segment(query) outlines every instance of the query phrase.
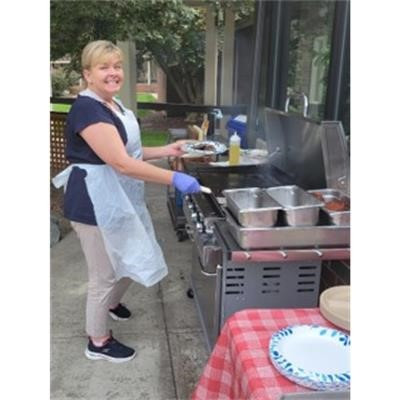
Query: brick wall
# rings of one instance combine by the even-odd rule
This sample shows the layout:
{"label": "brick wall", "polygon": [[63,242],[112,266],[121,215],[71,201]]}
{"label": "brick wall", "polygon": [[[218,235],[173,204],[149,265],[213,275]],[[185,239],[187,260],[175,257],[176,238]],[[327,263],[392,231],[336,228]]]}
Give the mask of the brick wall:
{"label": "brick wall", "polygon": [[142,83],[138,83],[136,86],[136,88],[137,92],[152,93],[157,93],[158,91],[158,84],[156,83],[148,84]]}
{"label": "brick wall", "polygon": [[329,261],[323,263],[321,272],[320,291],[321,292],[330,287],[340,285],[350,285],[350,262],[336,261]]}
{"label": "brick wall", "polygon": [[137,92],[146,93],[156,93],[157,95],[157,102],[165,102],[166,100],[166,85],[167,83],[166,76],[163,71],[159,68],[157,70],[157,82],[154,82],[150,84],[144,83],[137,83],[136,86],[136,90]]}

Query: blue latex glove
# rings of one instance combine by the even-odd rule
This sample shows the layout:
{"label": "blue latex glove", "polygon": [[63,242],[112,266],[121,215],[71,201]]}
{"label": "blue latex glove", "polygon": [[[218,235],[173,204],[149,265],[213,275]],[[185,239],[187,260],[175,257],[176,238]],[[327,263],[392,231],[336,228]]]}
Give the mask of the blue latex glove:
{"label": "blue latex glove", "polygon": [[187,174],[179,172],[174,172],[172,182],[173,186],[184,194],[188,194],[193,193],[200,192],[200,185],[198,181],[193,177]]}

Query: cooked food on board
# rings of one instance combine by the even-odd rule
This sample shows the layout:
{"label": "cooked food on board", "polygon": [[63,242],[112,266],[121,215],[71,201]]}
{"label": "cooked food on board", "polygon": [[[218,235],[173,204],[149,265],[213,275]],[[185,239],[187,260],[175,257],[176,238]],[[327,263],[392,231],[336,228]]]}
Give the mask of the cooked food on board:
{"label": "cooked food on board", "polygon": [[188,153],[195,154],[204,155],[219,154],[223,153],[228,149],[225,145],[219,142],[211,141],[197,141],[195,142],[187,142],[182,146],[182,150]]}
{"label": "cooked food on board", "polygon": [[216,148],[214,144],[206,143],[197,143],[193,145],[193,149],[203,151],[216,151]]}

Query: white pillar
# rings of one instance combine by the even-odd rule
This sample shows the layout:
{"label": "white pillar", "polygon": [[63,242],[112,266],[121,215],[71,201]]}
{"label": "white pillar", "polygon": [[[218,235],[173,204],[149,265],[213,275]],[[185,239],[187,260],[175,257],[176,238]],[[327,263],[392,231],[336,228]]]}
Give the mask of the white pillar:
{"label": "white pillar", "polygon": [[217,98],[217,67],[218,63],[217,50],[217,29],[215,25],[215,19],[212,5],[207,5],[206,10],[206,21],[205,44],[205,66],[204,89],[204,103],[208,105],[212,105],[216,104]]}
{"label": "white pillar", "polygon": [[147,61],[147,84],[150,85],[151,85],[151,65],[150,61]]}
{"label": "white pillar", "polygon": [[[221,92],[221,105],[232,105],[233,99],[233,88],[234,54],[234,45],[235,23],[235,13],[230,9],[226,9],[224,19],[224,36],[222,54],[222,61]],[[225,126],[230,116],[224,116],[220,124],[221,133],[226,135],[227,133]]]}
{"label": "white pillar", "polygon": [[136,113],[137,109],[136,92],[136,51],[135,42],[131,41],[123,41],[125,42],[118,41],[117,44],[122,51],[124,55],[123,65],[124,73],[124,84],[119,93],[120,98],[123,104],[128,108],[132,110]]}

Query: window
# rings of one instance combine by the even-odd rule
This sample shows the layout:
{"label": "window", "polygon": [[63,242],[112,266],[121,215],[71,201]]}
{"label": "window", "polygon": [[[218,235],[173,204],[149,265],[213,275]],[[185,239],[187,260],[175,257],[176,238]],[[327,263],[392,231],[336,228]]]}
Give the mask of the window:
{"label": "window", "polygon": [[[307,96],[309,104],[308,117],[319,120],[323,119],[328,77],[333,21],[335,2],[329,1],[298,1],[290,3],[288,74],[286,96],[303,93]],[[290,103],[290,110],[302,112],[302,103],[296,95]]]}

